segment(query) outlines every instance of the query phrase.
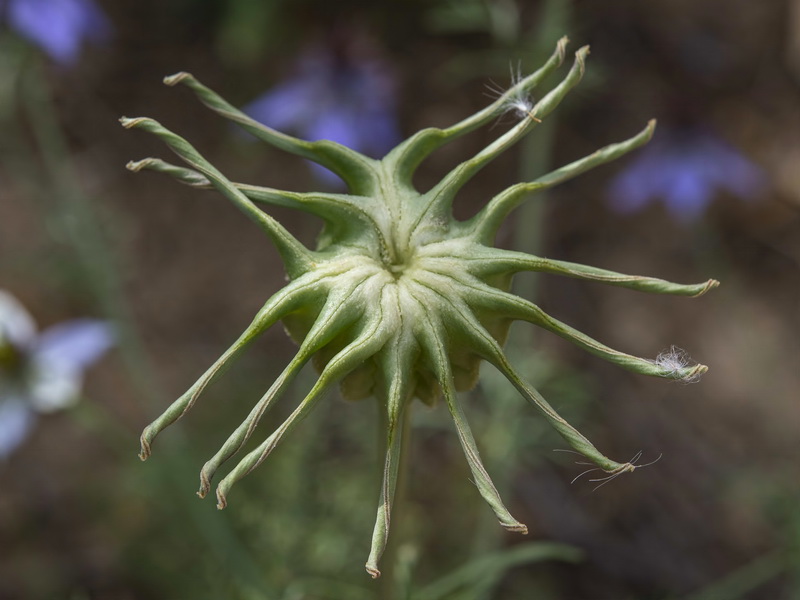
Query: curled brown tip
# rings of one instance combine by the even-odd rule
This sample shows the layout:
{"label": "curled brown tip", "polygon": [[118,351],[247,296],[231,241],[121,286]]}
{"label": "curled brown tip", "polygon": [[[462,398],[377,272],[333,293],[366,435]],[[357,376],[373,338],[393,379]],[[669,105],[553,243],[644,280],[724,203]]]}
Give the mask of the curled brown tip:
{"label": "curled brown tip", "polygon": [[223,492],[218,488],[216,493],[217,499],[217,508],[222,511],[227,505],[227,500]]}
{"label": "curled brown tip", "polygon": [[585,73],[585,61],[590,52],[590,47],[587,45],[580,48],[575,54],[575,59],[577,66],[579,70],[579,76],[582,77]]}
{"label": "curled brown tip", "polygon": [[200,478],[201,484],[197,494],[201,498],[205,498],[210,490],[210,481],[204,471],[201,471]]}
{"label": "curled brown tip", "polygon": [[381,572],[377,568],[373,566],[368,565],[365,567],[367,572],[368,572],[372,579],[376,579],[380,577],[381,576]]}
{"label": "curled brown tip", "polygon": [[655,131],[657,124],[657,119],[653,118],[648,121],[646,128],[648,132],[648,136],[647,141],[648,141],[653,138],[652,137]]}
{"label": "curled brown tip", "polygon": [[507,530],[515,533],[519,533],[523,535],[528,535],[528,529],[526,525],[522,523],[513,523],[515,524],[503,525],[503,527]]}
{"label": "curled brown tip", "polygon": [[172,75],[164,77],[163,81],[164,85],[173,86],[183,81],[184,79],[193,77],[190,73],[181,71]]}
{"label": "curled brown tip", "polygon": [[151,454],[151,447],[149,442],[146,438],[144,432],[140,438],[140,451],[139,456],[140,460],[144,461],[148,459]]}
{"label": "curled brown tip", "polygon": [[126,165],[126,169],[134,172],[138,172],[147,167],[154,161],[150,158],[146,158],[138,161],[129,161]]}
{"label": "curled brown tip", "polygon": [[568,36],[564,36],[558,40],[557,45],[557,50],[559,57],[559,65],[563,63],[566,53],[566,47],[569,42]]}
{"label": "curled brown tip", "polygon": [[703,295],[709,291],[719,287],[720,283],[718,280],[713,279],[709,279],[706,283],[703,289],[697,294],[693,297],[698,297]]}
{"label": "curled brown tip", "polygon": [[124,116],[120,117],[119,121],[125,129],[129,129],[135,127],[143,121],[148,120],[144,117],[134,118],[129,118]]}

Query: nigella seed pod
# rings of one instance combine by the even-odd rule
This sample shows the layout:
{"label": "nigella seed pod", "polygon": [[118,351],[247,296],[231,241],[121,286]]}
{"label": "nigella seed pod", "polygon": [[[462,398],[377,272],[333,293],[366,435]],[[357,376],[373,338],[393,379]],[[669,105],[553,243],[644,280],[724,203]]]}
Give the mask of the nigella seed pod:
{"label": "nigella seed pod", "polygon": [[[570,446],[611,476],[635,470],[634,461],[619,463],[607,457],[556,412],[538,392],[520,377],[501,349],[512,321],[527,321],[552,332],[598,356],[634,372],[677,380],[693,380],[708,368],[673,360],[647,360],[612,349],[559,321],[534,304],[509,292],[512,275],[524,271],[551,273],[653,293],[698,296],[719,285],[714,279],[695,285],[682,285],[654,278],[629,275],[492,247],[496,232],[505,218],[533,192],[546,189],[643,146],[653,136],[654,120],[633,138],[608,146],[530,182],[515,184],[495,196],[473,217],[464,221],[453,218],[451,207],[457,193],[478,171],[536,127],[581,79],[588,48],[579,49],[567,77],[521,115],[516,124],[473,157],[454,168],[430,190],[418,191],[412,182],[415,169],[432,151],[494,120],[562,64],[567,39],[561,39],[549,60],[535,73],[520,79],[490,106],[450,127],[420,130],[377,161],[329,140],[308,142],[266,127],[243,114],[186,72],[164,79],[168,85],[186,84],[206,106],[267,143],[320,164],[340,176],[349,187],[349,194],[292,192],[231,182],[181,137],[149,118],[120,119],[125,127],[143,129],[160,137],[188,165],[183,168],[152,157],[127,165],[132,171],[147,169],[164,172],[193,187],[217,189],[253,221],[273,240],[285,264],[289,284],[270,298],[241,336],[186,392],[142,432],[140,457],[145,460],[158,433],[186,413],[221,368],[266,329],[281,320],[299,345],[297,354],[215,455],[201,468],[199,496],[206,496],[218,468],[245,445],[260,420],[310,359],[321,373],[315,384],[288,418],[219,482],[216,491],[219,508],[225,507],[231,486],[261,463],[328,390],[340,383],[344,396],[356,399],[375,395],[380,401],[388,422],[385,469],[367,571],[375,577],[389,531],[404,419],[414,397],[430,404],[442,397],[453,419],[476,485],[504,528],[525,533],[528,528],[509,513],[485,469],[457,394],[475,385],[481,360],[494,365],[563,437]],[[326,222],[315,251],[305,247],[256,203],[287,206],[319,216]]]}

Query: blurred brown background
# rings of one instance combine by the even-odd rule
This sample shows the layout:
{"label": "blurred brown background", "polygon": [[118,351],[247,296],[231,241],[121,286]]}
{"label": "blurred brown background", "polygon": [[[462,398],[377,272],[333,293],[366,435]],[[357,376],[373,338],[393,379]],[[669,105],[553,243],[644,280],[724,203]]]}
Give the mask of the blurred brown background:
{"label": "blurred brown background", "polygon": [[[0,465],[0,598],[138,599],[185,598],[381,598],[362,570],[380,486],[375,407],[330,397],[265,465],[241,483],[224,513],[194,497],[197,472],[290,358],[295,347],[277,326],[202,398],[178,429],[164,433],[150,462],[136,459],[139,431],[221,354],[285,278],[270,242],[223,199],[151,173],[129,174],[127,160],[170,154],[157,139],[119,127],[118,116],[152,116],[189,139],[230,179],[300,191],[318,188],[304,162],[244,139],[182,89],[165,88],[161,77],[187,70],[239,107],[292,77],[304,49],[340,38],[362,39],[394,80],[397,125],[405,136],[425,126],[451,124],[486,104],[486,84],[508,85],[508,64],[532,71],[562,33],[592,49],[586,78],[558,111],[546,160],[556,167],[633,134],[655,116],[661,130],[714,136],[763,173],[763,184],[744,199],[717,184],[707,193],[708,207],[693,219],[678,218],[661,199],[621,215],[608,199],[611,182],[636,160],[635,154],[564,185],[540,200],[539,221],[530,225],[545,256],[687,283],[715,277],[722,287],[699,299],[660,297],[555,277],[537,280],[537,301],[547,312],[617,349],[652,357],[674,343],[711,368],[699,384],[686,385],[633,376],[542,332],[531,350],[545,396],[609,455],[661,461],[594,491],[568,455],[551,452],[562,444],[520,400],[512,429],[491,429],[492,397],[482,386],[468,402],[468,412],[492,470],[505,472],[507,502],[531,529],[530,540],[567,542],[583,552],[580,562],[544,562],[497,571],[490,586],[466,585],[443,598],[666,599],[800,599],[800,516],[798,512],[800,255],[800,7],[794,1],[676,0],[449,2],[296,2],[232,0],[100,3],[114,29],[109,40],[85,46],[78,63],[57,65],[3,24],[6,77],[6,117],[20,126],[4,134],[5,157],[0,168],[0,286],[18,297],[43,326],[86,314],[120,321],[121,346],[89,373],[83,402],[69,411],[41,418],[32,436]],[[402,540],[411,596],[488,549],[494,552],[521,542],[514,536],[478,537],[491,518],[472,485],[445,410],[419,407],[413,439]],[[466,215],[520,177],[522,154],[514,150],[491,165],[465,189],[456,213]],[[505,130],[502,121],[436,153],[418,176],[424,188]],[[41,118],[32,88],[52,98],[58,130],[69,152],[49,171],[32,119]],[[320,224],[301,215],[278,209],[269,211],[310,245]],[[274,426],[294,405],[288,397],[269,422]],[[8,157],[24,144],[15,159],[31,162],[26,174]],[[511,227],[501,232],[500,245],[513,246]]]}

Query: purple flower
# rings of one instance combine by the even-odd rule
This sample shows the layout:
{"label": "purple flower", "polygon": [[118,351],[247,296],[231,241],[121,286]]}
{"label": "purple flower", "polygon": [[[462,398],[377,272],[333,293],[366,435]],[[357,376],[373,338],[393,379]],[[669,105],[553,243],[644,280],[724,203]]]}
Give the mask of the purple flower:
{"label": "purple flower", "polygon": [[56,325],[38,334],[33,320],[24,307],[12,296],[0,289],[0,460],[11,454],[25,439],[34,425],[36,413],[47,413],[68,407],[78,399],[85,370],[102,356],[113,345],[114,337],[110,327],[106,322],[90,319],[78,319]]}
{"label": "purple flower", "polygon": [[610,203],[613,208],[622,213],[630,213],[641,209],[650,202],[658,198],[662,200],[673,217],[682,222],[689,222],[698,219],[719,190],[724,190],[744,200],[752,198],[764,185],[765,177],[762,171],[734,148],[710,134],[693,131],[669,133],[652,142],[629,167],[622,171],[612,182],[610,189]]}
{"label": "purple flower", "polygon": [[[372,156],[382,155],[394,146],[400,139],[395,113],[394,94],[394,83],[384,64],[379,59],[353,55],[346,51],[338,54],[325,48],[314,48],[298,60],[295,75],[243,108],[247,114],[273,128],[294,132],[308,140],[328,139]],[[315,164],[315,172],[328,182],[339,182],[338,176]]]}
{"label": "purple flower", "polygon": [[0,9],[4,14],[9,25],[21,35],[40,47],[44,51],[56,62],[68,66],[75,63],[79,55],[82,43],[86,40],[94,42],[104,41],[111,33],[112,27],[106,16],[92,0],[0,0]]}

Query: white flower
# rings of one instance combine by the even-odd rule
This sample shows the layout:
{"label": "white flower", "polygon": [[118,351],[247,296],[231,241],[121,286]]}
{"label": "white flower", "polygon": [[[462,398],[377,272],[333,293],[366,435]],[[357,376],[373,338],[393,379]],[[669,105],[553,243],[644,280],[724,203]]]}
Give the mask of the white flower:
{"label": "white flower", "polygon": [[78,319],[61,323],[39,333],[31,316],[21,304],[9,293],[0,290],[0,460],[11,454],[25,439],[31,430],[37,413],[47,413],[68,407],[77,401],[82,385],[84,371],[101,357],[113,344],[113,333],[107,322],[91,319]]}

